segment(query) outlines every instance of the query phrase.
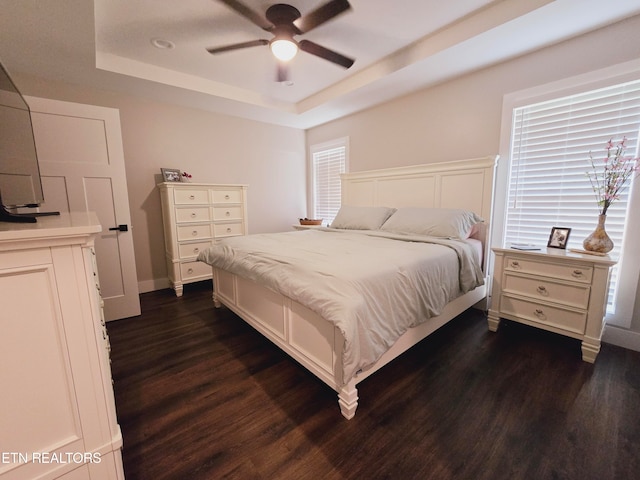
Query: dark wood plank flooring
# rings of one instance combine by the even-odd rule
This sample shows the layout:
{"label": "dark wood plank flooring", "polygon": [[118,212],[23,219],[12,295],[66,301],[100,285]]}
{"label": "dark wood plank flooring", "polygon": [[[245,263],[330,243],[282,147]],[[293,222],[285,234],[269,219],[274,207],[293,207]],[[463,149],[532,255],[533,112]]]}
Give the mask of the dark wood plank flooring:
{"label": "dark wood plank flooring", "polygon": [[349,421],[341,417],[335,393],[226,309],[213,309],[210,283],[186,285],[184,297],[176,298],[171,289],[141,295],[142,316],[107,324],[112,347],[112,367],[119,420],[123,432],[125,473],[128,480],[197,479],[493,479],[634,479],[640,476],[640,353],[604,344],[595,366],[581,361],[578,341],[505,321],[497,334],[488,331],[485,316],[476,310],[468,311],[359,385],[360,402],[355,418]]}

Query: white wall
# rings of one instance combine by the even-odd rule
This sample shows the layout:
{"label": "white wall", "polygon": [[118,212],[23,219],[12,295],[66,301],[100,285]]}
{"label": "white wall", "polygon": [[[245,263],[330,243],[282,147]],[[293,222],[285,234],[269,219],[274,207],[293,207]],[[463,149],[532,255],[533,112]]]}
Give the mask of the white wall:
{"label": "white wall", "polygon": [[[582,36],[412,94],[377,107],[307,130],[307,144],[312,145],[348,135],[350,143],[350,171],[356,171],[476,157],[500,153],[500,134],[503,97],[507,94],[640,58],[640,43],[637,38],[640,27],[640,15]],[[640,333],[640,297],[636,299],[631,331]]]}
{"label": "white wall", "polygon": [[103,91],[45,81],[15,73],[14,78],[23,94],[66,101],[119,108],[120,114],[138,280],[142,291],[168,287],[160,202],[156,184],[161,181],[160,171],[162,167],[175,168],[192,173],[192,181],[212,183],[237,183],[248,184],[248,221],[250,233],[271,232],[289,230],[297,218],[306,216],[306,168],[304,132],[300,130],[165,104]]}

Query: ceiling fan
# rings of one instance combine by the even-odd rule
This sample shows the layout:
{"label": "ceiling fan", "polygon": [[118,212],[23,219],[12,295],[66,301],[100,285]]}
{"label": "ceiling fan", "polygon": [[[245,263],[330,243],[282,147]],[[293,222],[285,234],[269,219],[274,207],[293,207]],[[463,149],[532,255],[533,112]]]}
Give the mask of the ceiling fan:
{"label": "ceiling fan", "polygon": [[295,41],[294,36],[306,33],[332,19],[352,7],[347,0],[331,0],[309,13],[303,16],[297,8],[287,4],[274,4],[266,10],[264,17],[237,0],[219,0],[247,19],[264,30],[273,34],[273,39],[261,39],[219,47],[206,48],[209,53],[216,54],[233,50],[257,46],[269,45],[278,62],[277,81],[282,82],[287,81],[288,77],[287,62],[295,56],[298,49],[329,61],[345,68],[351,67],[355,60],[308,40]]}

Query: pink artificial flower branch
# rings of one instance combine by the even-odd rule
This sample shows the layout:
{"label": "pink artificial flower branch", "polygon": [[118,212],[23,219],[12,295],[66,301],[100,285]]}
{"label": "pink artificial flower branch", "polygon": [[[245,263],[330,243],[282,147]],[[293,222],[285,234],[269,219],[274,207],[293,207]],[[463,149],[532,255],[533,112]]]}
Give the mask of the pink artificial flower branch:
{"label": "pink artificial flower branch", "polygon": [[606,156],[603,160],[603,165],[599,170],[590,152],[589,156],[593,171],[587,173],[593,189],[599,208],[600,214],[605,215],[608,209],[614,201],[618,200],[629,180],[633,178],[633,174],[640,171],[640,158],[635,158],[624,155],[626,147],[626,136],[619,143],[614,144],[613,139],[609,140],[606,146]]}

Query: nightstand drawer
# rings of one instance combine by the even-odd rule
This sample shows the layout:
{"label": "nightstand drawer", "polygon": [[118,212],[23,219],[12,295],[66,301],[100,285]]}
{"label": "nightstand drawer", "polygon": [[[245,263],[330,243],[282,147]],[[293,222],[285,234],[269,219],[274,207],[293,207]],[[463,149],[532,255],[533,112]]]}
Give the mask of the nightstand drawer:
{"label": "nightstand drawer", "polygon": [[242,203],[242,190],[213,190],[213,203],[219,204],[222,203]]}
{"label": "nightstand drawer", "polygon": [[175,204],[209,204],[208,192],[207,190],[191,189],[175,189],[174,194]]}
{"label": "nightstand drawer", "polygon": [[212,268],[208,264],[201,262],[196,261],[190,262],[181,263],[180,267],[181,273],[181,277],[183,281],[198,278],[200,278],[208,276],[212,276]]}
{"label": "nightstand drawer", "polygon": [[212,236],[211,224],[205,224],[201,225],[186,225],[177,227],[177,241],[191,240],[204,239],[213,237]]}
{"label": "nightstand drawer", "polygon": [[555,307],[533,301],[526,300],[509,296],[505,294],[501,298],[501,313],[502,313],[533,322],[554,327],[581,335],[584,334],[587,315],[587,311],[572,310]]}
{"label": "nightstand drawer", "polygon": [[534,298],[534,299],[553,302],[584,309],[588,308],[590,287],[588,286],[554,282],[547,279],[526,277],[513,273],[505,273],[502,290],[506,292],[514,293]]}
{"label": "nightstand drawer", "polygon": [[179,223],[193,222],[210,221],[210,211],[209,207],[181,207],[175,209],[176,222]]}
{"label": "nightstand drawer", "polygon": [[593,268],[590,266],[569,265],[560,263],[551,263],[523,258],[518,258],[507,256],[505,259],[505,271],[512,271],[530,274],[540,275],[560,279],[564,279],[584,283],[590,283],[592,278]]}
{"label": "nightstand drawer", "polygon": [[235,236],[244,235],[243,223],[239,222],[237,223],[214,224],[214,230],[216,238],[231,236]]}
{"label": "nightstand drawer", "polygon": [[243,218],[243,207],[239,206],[226,206],[222,207],[213,207],[213,216],[214,220],[239,220]]}
{"label": "nightstand drawer", "polygon": [[179,254],[180,259],[195,257],[202,251],[209,247],[211,244],[211,242],[199,242],[195,243],[178,244]]}

